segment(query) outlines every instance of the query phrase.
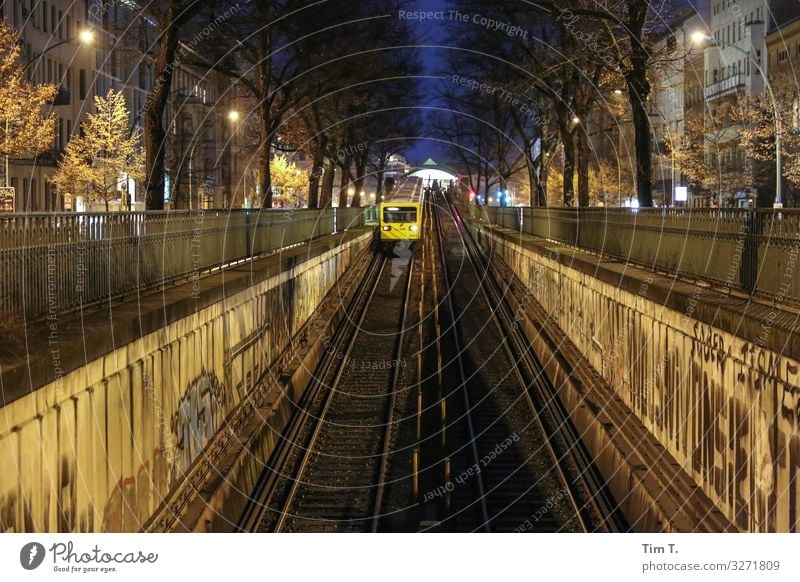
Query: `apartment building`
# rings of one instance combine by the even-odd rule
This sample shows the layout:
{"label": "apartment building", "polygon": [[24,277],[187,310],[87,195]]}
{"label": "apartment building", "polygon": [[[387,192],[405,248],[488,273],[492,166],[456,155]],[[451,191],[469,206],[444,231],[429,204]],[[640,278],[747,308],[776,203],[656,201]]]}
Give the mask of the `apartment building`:
{"label": "apartment building", "polygon": [[698,101],[702,103],[704,48],[692,40],[696,32],[704,30],[708,22],[710,10],[685,11],[672,23],[669,34],[656,47],[659,62],[653,73],[653,88],[649,110],[654,139],[653,174],[654,200],[667,206],[682,205],[698,205],[698,192],[691,188],[689,182],[682,172],[680,157],[672,153],[680,148],[686,128],[686,120],[690,111],[696,115]]}
{"label": "apartment building", "polygon": [[724,206],[750,207],[756,204],[757,193],[754,187],[753,162],[738,145],[738,136],[742,129],[734,113],[740,96],[755,97],[764,91],[766,69],[764,41],[770,4],[780,4],[763,0],[712,0],[709,36],[714,39],[705,50],[705,84],[704,95],[706,102],[706,164],[710,171],[722,177],[713,198],[714,203]]}
{"label": "apartment building", "polygon": [[[178,47],[164,124],[167,130],[165,149],[165,180],[164,199],[166,207],[176,209],[222,208],[231,205],[231,185],[236,183],[231,167],[235,144],[231,139],[230,104],[232,100],[230,78],[219,73],[191,64],[202,60],[186,43]],[[96,7],[92,12],[97,18],[95,24],[100,31],[95,82],[98,94],[104,94],[111,88],[123,92],[130,110],[133,129],[143,129],[143,109],[154,84],[152,65],[152,51],[158,32],[150,19],[146,17],[135,3],[101,3],[97,0],[91,0]],[[120,204],[127,200],[131,209],[144,209],[144,188],[128,180]]]}
{"label": "apartment building", "polygon": [[[143,108],[154,83],[151,54],[157,33],[151,19],[147,19],[133,2],[104,2],[100,0],[1,0],[0,15],[18,32],[28,77],[34,83],[55,83],[60,90],[49,109],[58,117],[52,148],[33,160],[11,160],[9,184],[15,189],[15,210],[20,211],[103,211],[104,205],[91,205],[81,197],[57,193],[50,183],[66,144],[88,114],[94,112],[94,96],[106,94],[112,88],[124,93],[131,116],[132,130],[143,129]],[[165,203],[174,208],[208,208],[230,206],[231,193],[240,180],[234,175],[232,125],[229,116],[231,79],[217,72],[191,65],[190,49],[183,44],[176,62],[165,120],[169,135],[164,145],[166,162]],[[143,186],[121,176],[119,197],[109,205],[114,210],[144,210]]]}

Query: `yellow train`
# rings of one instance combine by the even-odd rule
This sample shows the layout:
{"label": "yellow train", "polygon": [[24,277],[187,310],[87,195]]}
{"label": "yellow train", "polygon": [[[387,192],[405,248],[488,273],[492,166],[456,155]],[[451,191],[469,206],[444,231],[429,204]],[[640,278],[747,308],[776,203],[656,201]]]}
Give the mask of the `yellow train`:
{"label": "yellow train", "polygon": [[391,250],[400,247],[408,248],[415,241],[419,240],[422,227],[422,207],[423,199],[422,180],[418,178],[407,178],[391,196],[380,204],[379,232],[381,248],[385,250]]}

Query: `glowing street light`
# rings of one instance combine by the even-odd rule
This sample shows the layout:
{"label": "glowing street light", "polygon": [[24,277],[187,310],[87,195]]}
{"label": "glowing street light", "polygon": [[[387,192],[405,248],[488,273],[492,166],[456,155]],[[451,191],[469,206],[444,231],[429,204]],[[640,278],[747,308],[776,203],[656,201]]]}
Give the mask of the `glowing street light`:
{"label": "glowing street light", "polygon": [[83,29],[85,30],[80,31],[78,37],[80,43],[85,44],[89,44],[93,43],[95,39],[95,35],[93,31],[88,29]]}
{"label": "glowing street light", "polygon": [[238,111],[234,110],[233,110],[228,113],[228,119],[232,122],[236,122],[240,119],[240,115]]}
{"label": "glowing street light", "polygon": [[623,93],[624,92],[620,89],[615,89],[614,92],[615,95],[622,95]]}

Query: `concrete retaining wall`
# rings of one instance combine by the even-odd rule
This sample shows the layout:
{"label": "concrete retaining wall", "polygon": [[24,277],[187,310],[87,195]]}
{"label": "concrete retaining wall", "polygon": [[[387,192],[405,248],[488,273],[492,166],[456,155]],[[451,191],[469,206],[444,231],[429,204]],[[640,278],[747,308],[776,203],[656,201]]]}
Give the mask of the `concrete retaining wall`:
{"label": "concrete retaining wall", "polygon": [[765,323],[754,320],[744,321],[739,336],[692,317],[692,311],[676,311],[653,299],[656,275],[632,271],[624,277],[639,277],[635,285],[611,285],[589,269],[571,264],[569,248],[526,245],[481,226],[479,238],[486,249],[490,248],[517,274],[530,293],[624,401],[731,521],[746,531],[798,531],[800,510],[800,436],[797,431],[800,411],[800,361],[759,345]]}
{"label": "concrete retaining wall", "polygon": [[308,317],[370,239],[372,234],[361,234],[315,256],[298,256],[286,269],[123,346],[4,406],[0,427],[0,531],[60,531],[65,532],[138,531],[218,429],[225,426],[226,417]]}

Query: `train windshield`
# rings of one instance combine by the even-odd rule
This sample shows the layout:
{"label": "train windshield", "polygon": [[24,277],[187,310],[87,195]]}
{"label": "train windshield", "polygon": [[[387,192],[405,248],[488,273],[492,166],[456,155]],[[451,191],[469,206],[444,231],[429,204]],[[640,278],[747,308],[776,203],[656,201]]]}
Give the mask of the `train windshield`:
{"label": "train windshield", "polygon": [[417,220],[417,210],[414,206],[404,207],[397,207],[393,206],[384,208],[383,221],[387,223],[415,223]]}

